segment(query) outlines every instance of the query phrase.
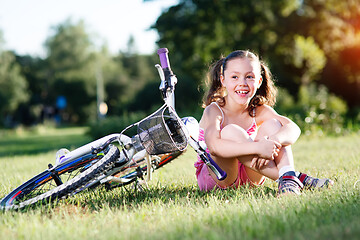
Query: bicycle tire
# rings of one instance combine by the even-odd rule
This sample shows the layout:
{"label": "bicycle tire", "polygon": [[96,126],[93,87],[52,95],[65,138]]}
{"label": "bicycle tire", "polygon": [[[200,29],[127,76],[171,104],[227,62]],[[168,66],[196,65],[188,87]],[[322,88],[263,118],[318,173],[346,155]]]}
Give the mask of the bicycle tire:
{"label": "bicycle tire", "polygon": [[[39,203],[49,203],[59,199],[65,198],[72,194],[75,194],[85,189],[85,185],[92,180],[103,173],[114,165],[120,154],[119,149],[113,145],[109,145],[108,151],[102,156],[98,154],[98,159],[91,159],[91,154],[85,155],[72,161],[56,166],[54,170],[57,171],[63,168],[63,172],[58,172],[58,177],[67,177],[66,182],[61,183],[60,185],[56,184],[56,175],[54,175],[54,171],[47,170],[35,176],[15,189],[1,200],[0,205],[1,210],[19,209]],[[71,178],[73,171],[76,174]],[[47,184],[49,188],[44,188]],[[69,176],[65,175],[66,173],[70,174]]]}

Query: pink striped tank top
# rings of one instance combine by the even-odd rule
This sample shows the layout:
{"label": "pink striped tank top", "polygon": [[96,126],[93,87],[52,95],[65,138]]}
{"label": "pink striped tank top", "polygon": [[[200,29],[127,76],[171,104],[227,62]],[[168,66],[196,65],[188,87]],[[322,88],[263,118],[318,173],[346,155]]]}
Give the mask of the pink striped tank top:
{"label": "pink striped tank top", "polygon": [[[253,120],[251,125],[246,131],[252,140],[254,140],[256,136],[258,128],[256,122],[255,117],[253,117]],[[212,102],[212,104],[215,104],[219,109],[222,115],[222,121],[220,125],[221,125],[221,129],[223,128],[223,124],[225,116],[223,111],[220,106],[219,106],[217,102]],[[202,131],[203,135],[204,134],[204,130],[202,129],[200,129],[200,132],[199,139]],[[255,109],[253,109],[253,116],[255,116]],[[202,141],[204,140],[203,138]],[[198,140],[200,141],[200,139]]]}
{"label": "pink striped tank top", "polygon": [[[258,129],[258,127],[256,123],[255,117],[253,117],[253,120],[251,125],[246,131],[247,133],[253,141],[255,139]],[[196,161],[194,165],[196,168],[196,175],[198,175],[204,163],[202,161],[198,155],[198,161]],[[204,136],[204,129],[200,128],[199,131],[199,135],[198,140],[201,141],[205,141]],[[224,116],[223,110],[221,108],[216,102],[212,102],[218,107],[222,114],[221,130],[223,128]],[[209,151],[210,150],[206,149],[206,152],[209,153]],[[254,112],[253,116],[255,116],[255,108],[253,114]]]}

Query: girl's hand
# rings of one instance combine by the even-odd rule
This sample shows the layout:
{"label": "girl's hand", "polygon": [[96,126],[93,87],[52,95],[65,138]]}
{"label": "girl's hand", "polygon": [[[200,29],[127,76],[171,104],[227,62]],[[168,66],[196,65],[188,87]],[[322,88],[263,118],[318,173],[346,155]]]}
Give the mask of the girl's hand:
{"label": "girl's hand", "polygon": [[281,144],[273,140],[271,140],[267,137],[262,138],[264,139],[259,140],[260,147],[259,148],[258,156],[261,158],[267,159],[274,160],[275,157],[277,157],[282,146]]}
{"label": "girl's hand", "polygon": [[262,167],[267,165],[271,160],[258,157],[259,156],[255,156],[252,160],[250,166],[252,168],[258,169],[258,170],[262,168]]}
{"label": "girl's hand", "polygon": [[270,160],[274,160],[274,158],[278,156],[280,150],[282,145],[279,143],[275,141],[271,140],[269,140],[267,136],[258,142],[260,144],[258,156],[254,157],[251,162],[250,167],[254,168],[259,169],[268,164]]}

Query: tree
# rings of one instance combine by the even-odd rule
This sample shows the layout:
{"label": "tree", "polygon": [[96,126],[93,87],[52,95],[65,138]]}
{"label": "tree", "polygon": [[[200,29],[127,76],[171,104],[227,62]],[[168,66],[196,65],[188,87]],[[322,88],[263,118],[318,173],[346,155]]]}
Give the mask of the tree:
{"label": "tree", "polygon": [[70,81],[75,78],[78,79],[88,79],[90,75],[93,78],[93,72],[89,72],[88,68],[93,62],[92,52],[95,50],[90,37],[89,33],[87,33],[84,21],[79,21],[78,23],[74,23],[69,19],[53,28],[55,32],[54,35],[49,37],[46,41],[45,45],[47,49],[47,60],[48,66],[52,71],[54,78],[61,78],[66,81]]}
{"label": "tree", "polygon": [[294,40],[291,36],[285,36],[279,35],[284,33],[281,23],[292,13],[298,8],[298,1],[287,1],[283,0],[275,1],[268,0],[258,1],[237,0],[215,1],[194,0],[190,1],[183,0],[177,5],[172,7],[161,15],[153,26],[158,32],[160,36],[158,43],[159,45],[168,47],[175,64],[180,69],[180,73],[185,73],[191,80],[187,81],[195,87],[200,84],[204,76],[204,71],[211,62],[237,49],[250,49],[258,53],[266,58],[270,58],[274,55],[279,54],[276,50],[278,45],[293,44]]}
{"label": "tree", "polygon": [[[154,66],[157,61],[158,63],[158,57],[154,55],[141,55],[137,53],[134,39],[131,35],[128,41],[127,49],[125,52],[121,52],[116,56],[115,61],[122,67],[124,75],[122,77],[126,76],[126,80],[121,92],[118,92],[119,105],[118,106],[118,111],[123,112],[143,111],[148,113],[152,106],[158,104],[161,99],[159,94],[158,87],[152,87],[160,83],[156,68]],[[154,94],[158,94],[159,98],[154,98]]]}
{"label": "tree", "polygon": [[[276,78],[278,86],[285,87],[292,95],[296,96],[301,85],[313,82],[322,83],[329,87],[332,91],[345,97],[350,105],[360,105],[360,73],[359,47],[360,35],[360,4],[358,0],[346,0],[342,1],[332,0],[327,1],[319,0],[290,1],[282,0],[277,1],[265,0],[258,1],[236,0],[212,1],[198,0],[181,0],[179,4],[170,8],[161,15],[153,26],[158,32],[160,36],[158,44],[169,48],[174,64],[180,68],[180,73],[186,73],[194,83],[194,87],[198,86],[204,77],[204,71],[211,62],[237,49],[251,49],[267,60]],[[340,88],[338,79],[342,79]]]}
{"label": "tree", "polygon": [[83,21],[74,24],[69,18],[64,23],[60,24],[54,28],[54,34],[48,38],[45,45],[47,49],[47,56],[46,61],[48,70],[47,75],[47,87],[48,93],[47,100],[49,104],[54,103],[57,96],[65,96],[68,100],[68,104],[67,111],[70,115],[70,121],[75,122],[86,122],[90,116],[96,117],[96,108],[95,104],[96,96],[96,81],[95,77],[97,68],[97,61],[94,54],[95,48],[92,43],[90,36],[87,32]]}
{"label": "tree", "polygon": [[45,64],[44,60],[38,57],[33,57],[29,55],[21,56],[16,54],[16,61],[19,66],[21,71],[21,75],[25,78],[27,85],[27,91],[29,96],[28,100],[20,105],[16,112],[14,116],[14,121],[20,122],[24,125],[28,126],[37,123],[41,120],[41,112],[43,108],[43,104],[44,100],[43,97],[45,93],[46,80],[44,72],[45,72]]}
{"label": "tree", "polygon": [[0,52],[0,113],[2,117],[6,115],[11,116],[16,110],[19,105],[27,100],[29,96],[27,92],[27,84],[25,78],[21,74],[19,65],[16,63],[14,53],[6,51],[4,52]]}
{"label": "tree", "polygon": [[0,115],[2,119],[6,116],[11,117],[21,103],[25,102],[28,98],[27,88],[27,84],[25,78],[21,75],[20,67],[16,62],[15,56],[12,52],[4,51],[2,45],[3,41],[1,31],[0,34]]}
{"label": "tree", "polygon": [[3,37],[3,33],[1,29],[0,30],[0,52],[4,51],[3,50],[3,46],[5,41],[4,41]]}
{"label": "tree", "polygon": [[327,58],[327,63],[322,74],[322,78],[320,82],[324,84],[333,92],[343,97],[347,102],[350,107],[360,106],[360,50],[360,1],[356,0],[345,0],[341,1],[331,0],[326,1],[316,0],[305,0],[302,4],[304,24],[306,28],[305,34],[313,37],[325,54]]}

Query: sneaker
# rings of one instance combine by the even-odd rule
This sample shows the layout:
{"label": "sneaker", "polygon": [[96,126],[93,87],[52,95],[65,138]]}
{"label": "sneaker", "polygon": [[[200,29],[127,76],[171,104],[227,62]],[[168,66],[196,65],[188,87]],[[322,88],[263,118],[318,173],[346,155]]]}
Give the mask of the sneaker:
{"label": "sneaker", "polygon": [[312,177],[300,172],[297,177],[298,177],[301,182],[302,182],[304,186],[303,189],[308,190],[313,190],[317,189],[328,188],[334,185],[334,182],[330,179],[326,178],[322,179]]}
{"label": "sneaker", "polygon": [[297,177],[293,176],[291,176],[283,175],[283,176],[279,178],[278,191],[278,196],[280,195],[289,193],[292,194],[300,195],[301,190],[303,187],[303,185]]}

